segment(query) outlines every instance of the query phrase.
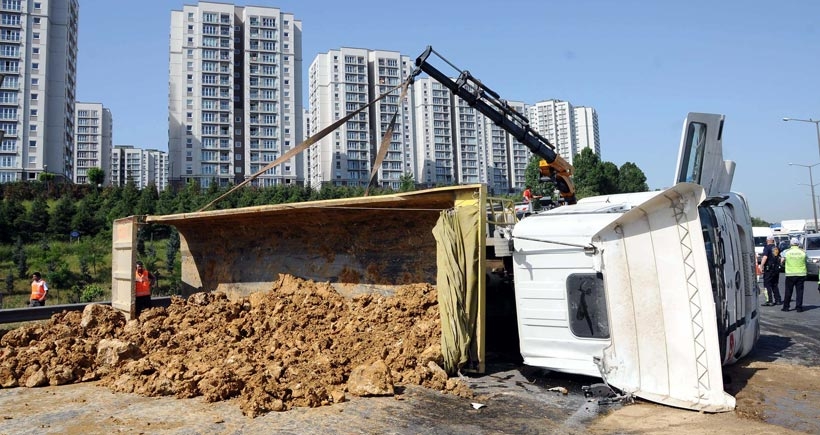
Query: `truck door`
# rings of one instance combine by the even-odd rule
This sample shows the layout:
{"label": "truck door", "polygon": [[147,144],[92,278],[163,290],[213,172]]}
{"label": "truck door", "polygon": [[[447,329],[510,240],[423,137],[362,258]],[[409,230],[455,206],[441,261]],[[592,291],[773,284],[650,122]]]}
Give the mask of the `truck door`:
{"label": "truck door", "polygon": [[735,399],[723,391],[722,369],[712,285],[713,276],[707,258],[707,249],[699,216],[699,206],[705,198],[702,187],[689,183],[680,183],[625,213],[594,236],[593,244],[600,249],[606,297],[609,309],[611,343],[603,352],[598,364],[603,378],[612,386],[645,399],[676,407],[713,412],[733,410]]}
{"label": "truck door", "polygon": [[126,313],[129,319],[134,318],[135,312],[134,265],[136,258],[135,248],[137,239],[137,229],[142,217],[136,216],[114,220],[112,234],[112,307]]}
{"label": "truck door", "polygon": [[704,188],[707,197],[713,197],[723,192],[727,192],[731,189],[732,175],[727,168],[727,162],[724,161],[722,151],[722,132],[724,120],[724,115],[700,113],[689,113],[684,123],[675,178],[675,183],[685,182],[699,184]]}

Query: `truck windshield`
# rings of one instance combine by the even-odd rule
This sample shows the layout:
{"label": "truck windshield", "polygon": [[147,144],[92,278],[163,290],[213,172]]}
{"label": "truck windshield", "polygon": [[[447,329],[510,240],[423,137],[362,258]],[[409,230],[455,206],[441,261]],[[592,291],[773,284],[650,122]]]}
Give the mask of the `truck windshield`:
{"label": "truck windshield", "polygon": [[706,124],[693,122],[688,127],[684,147],[683,160],[681,167],[686,168],[685,172],[681,173],[678,182],[688,182],[700,184],[703,159],[705,151],[706,131]]}

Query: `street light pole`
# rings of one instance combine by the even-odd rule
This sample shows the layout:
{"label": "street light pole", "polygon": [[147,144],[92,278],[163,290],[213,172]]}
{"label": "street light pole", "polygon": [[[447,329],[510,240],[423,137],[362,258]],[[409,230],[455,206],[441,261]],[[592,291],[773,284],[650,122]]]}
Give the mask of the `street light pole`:
{"label": "street light pole", "polygon": [[812,169],[815,166],[820,165],[820,163],[816,163],[812,165],[805,165],[793,163],[789,163],[790,166],[799,166],[803,167],[808,168],[810,179],[810,187],[811,191],[813,212],[814,220],[814,231],[817,232],[819,231],[818,224],[816,203],[813,180]]}
{"label": "street light pole", "polygon": [[818,146],[818,150],[820,153],[820,120],[815,120],[811,118],[807,119],[798,119],[785,117],[781,119],[785,122],[791,121],[795,121],[813,123],[815,124],[817,137]]}

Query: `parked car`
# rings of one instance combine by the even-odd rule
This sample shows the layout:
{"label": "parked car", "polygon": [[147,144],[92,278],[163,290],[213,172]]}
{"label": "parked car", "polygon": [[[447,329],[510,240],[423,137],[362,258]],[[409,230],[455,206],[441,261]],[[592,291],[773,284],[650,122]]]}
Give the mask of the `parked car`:
{"label": "parked car", "polygon": [[802,246],[807,255],[807,274],[810,279],[817,279],[820,268],[820,234],[806,234],[803,238]]}

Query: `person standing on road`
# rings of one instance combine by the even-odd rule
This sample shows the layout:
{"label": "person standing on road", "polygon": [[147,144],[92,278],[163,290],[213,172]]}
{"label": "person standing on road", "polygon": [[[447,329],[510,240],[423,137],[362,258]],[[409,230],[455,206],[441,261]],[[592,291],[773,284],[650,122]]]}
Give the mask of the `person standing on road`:
{"label": "person standing on road", "polygon": [[29,307],[34,307],[45,306],[47,294],[49,289],[46,281],[41,278],[41,274],[37,272],[32,273],[31,292]]}
{"label": "person standing on road", "polygon": [[152,307],[151,298],[151,290],[156,282],[155,276],[145,268],[142,261],[136,261],[135,282],[135,289],[136,297],[135,304],[136,314],[138,317],[142,310]]}
{"label": "person standing on road", "polygon": [[790,304],[793,291],[795,289],[795,311],[802,312],[804,285],[807,273],[806,261],[807,257],[806,252],[799,247],[799,240],[796,238],[791,238],[791,247],[782,253],[785,263],[785,293],[783,303],[782,311],[789,311]]}
{"label": "person standing on road", "polygon": [[767,300],[762,306],[773,306],[782,304],[781,295],[779,289],[779,284],[780,266],[781,260],[779,248],[775,243],[774,235],[768,235],[766,241],[766,245],[763,250],[760,267],[763,271],[763,281],[766,292]]}

